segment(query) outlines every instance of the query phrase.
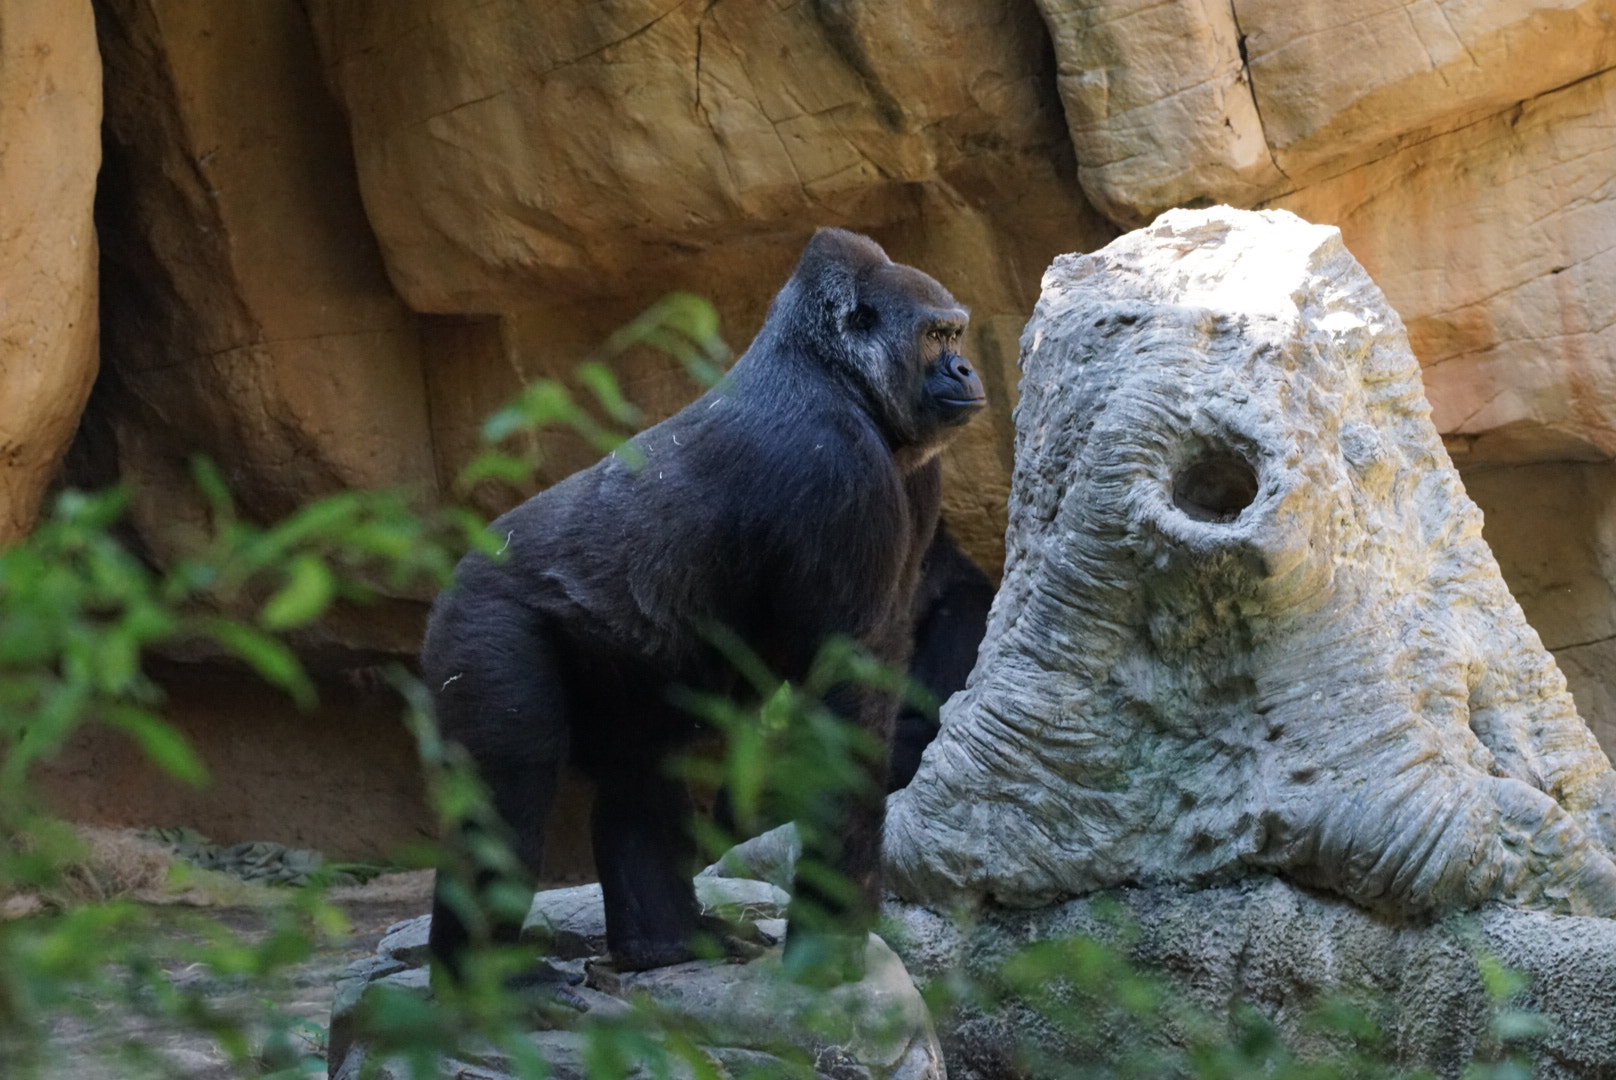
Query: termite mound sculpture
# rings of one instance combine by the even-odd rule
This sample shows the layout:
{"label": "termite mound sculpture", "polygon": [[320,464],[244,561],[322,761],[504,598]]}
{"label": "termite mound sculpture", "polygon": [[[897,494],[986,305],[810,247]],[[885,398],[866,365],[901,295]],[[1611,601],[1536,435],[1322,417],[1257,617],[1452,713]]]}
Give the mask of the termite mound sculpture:
{"label": "termite mound sculpture", "polygon": [[1401,919],[1495,902],[1559,914],[1616,916],[1616,774],[1576,711],[1561,675],[1505,586],[1470,502],[1433,426],[1403,324],[1333,230],[1281,212],[1174,211],[1094,254],[1056,260],[1026,334],[1006,572],[971,684],[951,701],[913,783],[891,799],[885,842],[889,885],[903,898],[941,908],[987,902],[1025,908],[1124,884],[1215,885],[1266,872]]}

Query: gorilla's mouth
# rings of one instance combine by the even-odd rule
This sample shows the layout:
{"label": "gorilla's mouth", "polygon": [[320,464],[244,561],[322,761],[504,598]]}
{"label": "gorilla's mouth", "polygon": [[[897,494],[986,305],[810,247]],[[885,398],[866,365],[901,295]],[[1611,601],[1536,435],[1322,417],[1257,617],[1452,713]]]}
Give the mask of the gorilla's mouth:
{"label": "gorilla's mouth", "polygon": [[935,414],[942,425],[950,428],[962,425],[967,422],[986,405],[986,396],[976,397],[938,397],[933,399],[936,409]]}

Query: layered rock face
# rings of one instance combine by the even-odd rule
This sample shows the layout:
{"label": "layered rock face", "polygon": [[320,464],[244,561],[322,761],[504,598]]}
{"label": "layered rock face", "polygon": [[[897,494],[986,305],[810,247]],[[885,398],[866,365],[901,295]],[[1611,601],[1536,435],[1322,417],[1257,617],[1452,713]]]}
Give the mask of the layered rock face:
{"label": "layered rock face", "polygon": [[[970,346],[994,406],[946,456],[948,518],[966,550],[993,571],[1002,563],[1017,382],[1016,341],[1054,254],[1094,249],[1172,205],[1277,206],[1335,226],[1407,323],[1440,433],[1484,512],[1507,579],[1564,668],[1595,731],[1616,746],[1609,608],[1592,602],[1616,581],[1606,478],[1616,445],[1611,372],[1616,207],[1608,174],[1615,4],[1593,0],[1151,3],[1140,0],[916,0],[757,5],[649,0],[610,5],[532,0],[79,0],[0,6],[0,218],[7,250],[0,332],[0,538],[25,530],[62,454],[94,370],[97,289],[103,372],[64,471],[72,484],[133,483],[135,536],[152,559],[168,560],[204,516],[183,467],[198,449],[222,463],[249,516],[267,519],[343,486],[404,484],[430,502],[478,451],[481,421],[533,378],[566,374],[623,323],[675,287],[713,298],[730,342],[744,346],[807,236],[820,224],[857,228],[938,278],[974,310]],[[317,642],[341,663],[414,650],[423,595],[323,626]],[[698,390],[668,358],[634,353],[617,364],[626,393],[654,421]],[[541,485],[590,462],[592,449],[563,435],[542,440]],[[96,228],[87,224],[102,76],[107,119]],[[491,514],[522,492],[483,497]]]}
{"label": "layered rock face", "polygon": [[[612,6],[456,0],[316,1],[310,10],[331,83],[350,117],[361,189],[392,280],[413,309],[448,315],[497,315],[508,371],[490,379],[466,357],[433,357],[434,401],[464,394],[465,383],[482,382],[459,422],[472,425],[516,389],[508,365],[522,378],[564,373],[603,333],[665,290],[680,287],[715,299],[738,343],[749,336],[813,226],[836,223],[874,234],[893,254],[972,294],[974,352],[983,362],[994,413],[948,455],[950,521],[969,549],[991,563],[1001,557],[1015,333],[1033,297],[1032,276],[1058,236],[1102,243],[1110,231],[1083,203],[1062,166],[1060,109],[1050,92],[1044,28],[1030,3],[803,4],[780,7],[643,0]],[[694,388],[673,366],[659,361],[627,372],[633,392],[655,418],[689,401]],[[556,461],[551,477],[584,463],[570,454]],[[463,461],[464,451],[444,447],[444,460]]]}
{"label": "layered rock face", "polygon": [[42,5],[25,0],[0,2],[0,233],[7,255],[0,267],[0,545],[26,535],[74,429],[97,369],[97,244],[92,215],[96,173],[100,163],[101,73],[89,0]]}
{"label": "layered rock face", "polygon": [[1331,228],[1309,225],[1285,211],[1172,211],[1092,255],[1057,259],[1023,341],[1024,372],[1006,574],[972,683],[944,709],[942,730],[911,785],[893,797],[886,840],[891,884],[905,898],[943,907],[986,900],[1027,907],[1124,883],[1217,882],[1260,868],[1400,917],[1498,901],[1562,913],[1616,916],[1616,773],[1576,711],[1559,671],[1509,593],[1433,424],[1401,322]]}
{"label": "layered rock face", "polygon": [[[1616,40],[1616,4],[1570,0],[1507,2],[1280,3],[1269,0],[1157,5],[1128,0],[1040,0],[1056,47],[1061,92],[1084,190],[1114,221],[1138,226],[1168,207],[1214,203],[1285,207],[1312,221],[1334,224],[1407,324],[1440,432],[1484,510],[1506,575],[1544,641],[1562,657],[1584,715],[1608,746],[1616,744],[1609,686],[1590,662],[1611,633],[1586,605],[1567,603],[1566,593],[1600,595],[1608,591],[1606,516],[1592,515],[1578,494],[1611,458],[1612,250],[1616,248],[1616,212],[1608,168]],[[1542,592],[1544,553],[1509,541],[1531,530],[1522,507],[1555,521],[1553,550],[1583,554],[1555,571],[1553,591]]]}
{"label": "layered rock face", "polygon": [[382,270],[355,186],[342,116],[326,93],[305,21],[293,4],[106,0],[97,9],[109,88],[100,223],[106,254],[105,354],[113,375],[105,382],[95,415],[117,464],[98,463],[138,482],[137,517],[146,543],[163,556],[195,500],[183,465],[190,454],[204,452],[221,463],[249,514],[272,521],[312,498],[347,487],[402,485],[436,493],[417,318],[394,294]]}

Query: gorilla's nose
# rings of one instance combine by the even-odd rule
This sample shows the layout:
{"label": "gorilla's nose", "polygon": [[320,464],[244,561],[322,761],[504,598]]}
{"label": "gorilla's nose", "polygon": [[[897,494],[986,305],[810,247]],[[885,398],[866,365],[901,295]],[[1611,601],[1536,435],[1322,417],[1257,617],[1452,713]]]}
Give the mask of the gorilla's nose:
{"label": "gorilla's nose", "polygon": [[984,403],[986,396],[984,386],[969,360],[963,357],[955,355],[949,358],[946,371],[958,386],[957,399],[964,403]]}

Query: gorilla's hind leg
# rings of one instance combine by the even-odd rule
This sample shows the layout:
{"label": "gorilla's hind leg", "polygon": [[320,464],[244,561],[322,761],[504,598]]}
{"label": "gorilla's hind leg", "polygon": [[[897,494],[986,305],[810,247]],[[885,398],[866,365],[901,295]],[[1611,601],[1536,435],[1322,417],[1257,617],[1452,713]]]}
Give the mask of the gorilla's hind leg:
{"label": "gorilla's hind leg", "polygon": [[[468,627],[461,611],[451,611],[429,631],[423,667],[433,689],[438,717],[445,739],[465,749],[490,797],[494,820],[462,821],[445,842],[455,867],[437,874],[428,949],[454,979],[462,975],[465,950],[475,944],[516,944],[525,911],[510,910],[512,891],[530,896],[542,870],[544,826],[554,801],[569,744],[565,694],[550,644],[526,614],[507,605],[489,603],[479,606],[477,624]],[[515,648],[478,650],[477,630],[486,634],[491,625],[515,640]],[[487,863],[488,841],[505,842],[519,865],[501,868]]]}
{"label": "gorilla's hind leg", "polygon": [[592,823],[593,849],[604,895],[609,951],[614,965],[622,970],[643,970],[686,961],[697,956],[691,944],[704,929],[691,878],[696,847],[688,832],[691,815],[690,799],[682,782],[663,774],[658,762],[641,761],[633,771],[598,785]]}
{"label": "gorilla's hind leg", "polygon": [[[521,867],[516,878],[483,864],[468,868],[460,874],[439,873],[435,886],[429,942],[430,953],[444,963],[453,978],[462,976],[462,955],[475,939],[494,945],[515,945],[519,940],[523,918],[513,911],[503,911],[490,891],[501,885],[531,894],[542,867],[544,826],[559,784],[561,764],[560,760],[513,762],[496,769],[483,765],[477,771],[491,791],[499,835],[488,838],[507,842]],[[484,826],[467,822],[452,846],[464,859],[474,860]],[[461,916],[462,905],[471,904],[477,933]],[[471,892],[455,897],[452,890],[469,886]]]}

